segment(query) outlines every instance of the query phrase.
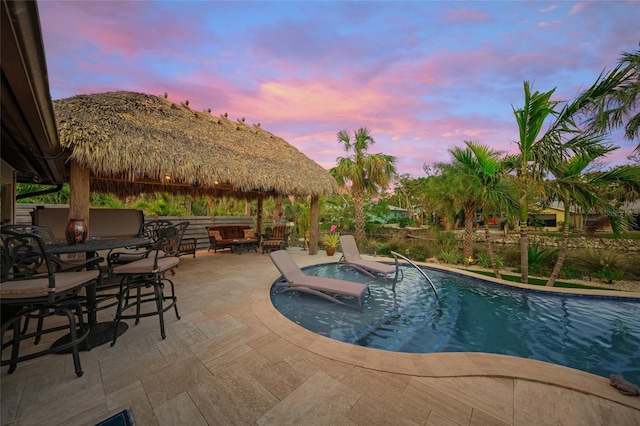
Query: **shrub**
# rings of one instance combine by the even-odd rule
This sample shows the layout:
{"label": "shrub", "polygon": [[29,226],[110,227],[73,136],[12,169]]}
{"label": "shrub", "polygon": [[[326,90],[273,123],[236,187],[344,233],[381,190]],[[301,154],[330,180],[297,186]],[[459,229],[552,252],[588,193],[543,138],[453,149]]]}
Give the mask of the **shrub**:
{"label": "shrub", "polygon": [[440,254],[440,258],[446,263],[449,264],[456,264],[460,263],[462,259],[462,255],[459,251],[454,249],[455,250],[442,250]]}
{"label": "shrub", "polygon": [[457,240],[455,234],[451,231],[448,231],[444,232],[436,232],[436,243],[442,246],[447,247],[451,247],[457,244]]}
{"label": "shrub", "polygon": [[371,254],[371,255],[375,254],[380,253],[380,246],[385,244],[380,241],[374,238],[366,238],[364,242],[359,248],[360,252],[363,253]]}
{"label": "shrub", "polygon": [[386,243],[380,243],[374,251],[374,253],[376,253],[382,255],[389,256],[391,251]]}
{"label": "shrub", "polygon": [[506,266],[511,267],[520,267],[520,253],[519,249],[508,247],[504,249],[502,256],[503,256],[503,262]]}
{"label": "shrub", "polygon": [[390,251],[402,252],[403,248],[407,246],[406,238],[403,233],[396,233],[398,232],[392,234],[388,237],[386,242],[387,246]]}
{"label": "shrub", "polygon": [[600,251],[592,250],[580,250],[578,259],[574,261],[582,270],[585,274],[611,282],[611,281],[623,279],[631,268],[631,266],[625,257],[621,254],[605,250]]}
{"label": "shrub", "polygon": [[413,260],[419,261],[421,262],[425,261],[427,257],[427,253],[425,249],[419,246],[410,246],[407,250],[408,254],[407,257]]}
{"label": "shrub", "polygon": [[537,218],[535,218],[531,220],[530,225],[533,228],[539,231],[540,229],[541,231],[545,224],[544,220]]}
{"label": "shrub", "polygon": [[379,227],[380,225],[377,223],[370,222],[366,222],[365,225],[365,232],[370,233],[376,231]]}
{"label": "shrub", "polygon": [[538,243],[528,247],[528,259],[529,269],[531,272],[546,273],[550,272],[553,266],[553,257],[561,250],[557,248],[540,248]]}
{"label": "shrub", "polygon": [[593,273],[593,276],[611,283],[615,280],[620,280],[624,278],[625,272],[621,270],[616,270],[609,266],[605,266],[596,272]]}
{"label": "shrub", "polygon": [[568,267],[563,267],[560,272],[559,277],[565,279],[580,279],[584,276],[583,275],[581,271],[577,269]]}
{"label": "shrub", "polygon": [[[477,261],[480,266],[487,268],[492,268],[490,258],[488,252],[485,250],[477,252]],[[498,268],[503,268],[504,264],[502,256],[494,252],[494,259]]]}
{"label": "shrub", "polygon": [[420,239],[412,239],[409,244],[409,249],[415,259],[420,261],[424,261],[428,258],[433,256],[433,245],[429,241]]}

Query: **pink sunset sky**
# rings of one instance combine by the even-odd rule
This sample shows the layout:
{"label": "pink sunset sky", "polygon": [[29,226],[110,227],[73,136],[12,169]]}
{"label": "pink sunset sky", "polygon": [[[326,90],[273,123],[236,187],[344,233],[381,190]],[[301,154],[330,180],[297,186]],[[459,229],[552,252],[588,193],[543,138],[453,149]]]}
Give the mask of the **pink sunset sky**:
{"label": "pink sunset sky", "polygon": [[[623,52],[637,51],[640,38],[640,2],[601,1],[459,2],[323,1],[279,2],[165,1],[39,1],[39,6],[52,98],[59,99],[81,94],[125,90],[160,95],[166,92],[171,102],[188,101],[196,111],[210,108],[213,115],[228,113],[230,119],[243,118],[281,137],[327,169],[345,152],[335,136],[339,130],[353,131],[361,127],[369,128],[376,142],[369,151],[395,155],[399,172],[424,177],[423,165],[451,159],[447,150],[472,139],[503,151],[514,151],[518,131],[512,108],[523,106],[523,81],[531,81],[534,90],[547,91],[556,88],[555,100],[570,100],[593,83],[602,71],[614,67]],[[622,164],[638,142],[625,140],[616,131],[609,141],[621,147],[608,158],[609,164]]]}

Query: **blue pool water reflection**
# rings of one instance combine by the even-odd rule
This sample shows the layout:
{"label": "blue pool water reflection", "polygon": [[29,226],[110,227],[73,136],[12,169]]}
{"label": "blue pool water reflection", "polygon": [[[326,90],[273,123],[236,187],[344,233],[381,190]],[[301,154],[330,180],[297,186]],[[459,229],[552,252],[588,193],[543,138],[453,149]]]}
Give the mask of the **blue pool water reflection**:
{"label": "blue pool water reflection", "polygon": [[305,273],[362,282],[370,285],[371,296],[365,299],[363,312],[335,304],[309,294],[298,292],[276,293],[272,287],[271,299],[275,307],[289,319],[314,332],[348,343],[391,351],[419,353],[448,352],[483,352],[510,355],[555,363],[607,377],[617,373],[633,383],[640,384],[640,300],[575,296],[517,289],[438,270],[425,269],[441,297],[438,301],[429,285],[415,269],[403,265],[404,279],[397,284],[395,294],[390,286],[355,271],[332,263],[304,268]]}

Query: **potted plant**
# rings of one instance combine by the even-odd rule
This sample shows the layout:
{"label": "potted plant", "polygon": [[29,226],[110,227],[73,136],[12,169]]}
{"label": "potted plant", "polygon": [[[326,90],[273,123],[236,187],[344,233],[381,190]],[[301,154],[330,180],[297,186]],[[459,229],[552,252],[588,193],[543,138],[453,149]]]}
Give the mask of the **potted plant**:
{"label": "potted plant", "polygon": [[336,233],[331,232],[323,235],[323,242],[326,252],[328,256],[333,256],[336,250],[340,243],[340,235]]}

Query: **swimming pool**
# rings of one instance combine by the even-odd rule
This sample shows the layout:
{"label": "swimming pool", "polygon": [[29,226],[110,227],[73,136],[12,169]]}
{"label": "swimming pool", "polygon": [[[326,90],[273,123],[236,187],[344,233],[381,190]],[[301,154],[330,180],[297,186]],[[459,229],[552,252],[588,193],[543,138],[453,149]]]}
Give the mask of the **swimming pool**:
{"label": "swimming pool", "polygon": [[336,340],[362,346],[392,351],[418,353],[451,352],[483,352],[510,355],[555,363],[607,377],[617,373],[633,383],[640,384],[640,300],[567,295],[541,291],[529,291],[500,285],[448,272],[424,268],[438,291],[439,301],[424,278],[413,267],[403,266],[404,279],[397,284],[395,294],[389,285],[333,263],[303,268],[306,274],[338,278],[370,284],[371,296],[365,298],[363,313],[308,294],[299,292],[277,293],[272,286],[271,301],[283,315],[309,330]]}

